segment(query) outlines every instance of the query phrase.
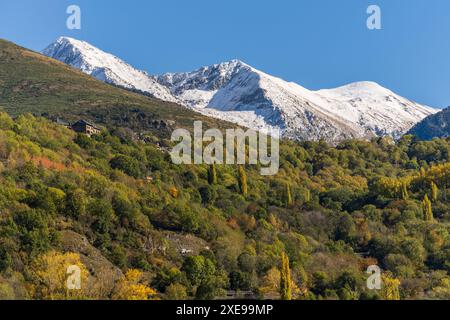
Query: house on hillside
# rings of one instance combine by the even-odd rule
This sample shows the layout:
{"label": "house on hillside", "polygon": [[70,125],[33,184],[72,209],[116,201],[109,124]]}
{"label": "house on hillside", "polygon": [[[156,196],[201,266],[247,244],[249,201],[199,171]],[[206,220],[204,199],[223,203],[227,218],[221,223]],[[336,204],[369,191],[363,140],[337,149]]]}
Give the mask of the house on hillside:
{"label": "house on hillside", "polygon": [[78,133],[82,133],[87,135],[90,136],[95,134],[99,134],[101,131],[100,129],[93,124],[87,121],[83,120],[79,120],[71,126],[72,130],[73,130]]}

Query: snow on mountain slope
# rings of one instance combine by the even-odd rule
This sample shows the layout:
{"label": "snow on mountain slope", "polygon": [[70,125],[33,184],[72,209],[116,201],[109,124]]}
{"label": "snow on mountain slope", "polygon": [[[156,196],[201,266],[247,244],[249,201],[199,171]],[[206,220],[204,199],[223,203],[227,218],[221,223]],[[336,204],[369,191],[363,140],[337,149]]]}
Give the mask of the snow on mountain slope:
{"label": "snow on mountain slope", "polygon": [[234,60],[200,69],[190,73],[166,74],[158,77],[158,82],[170,88],[173,95],[187,105],[198,109],[201,113],[220,118],[264,131],[272,127],[280,128],[284,136],[296,139],[311,139],[316,140],[322,138],[331,141],[355,137],[364,138],[376,135],[390,135],[397,138],[422,119],[436,111],[403,98],[373,82],[360,82],[334,89],[311,91],[294,83],[290,83],[257,70],[238,60]]}
{"label": "snow on mountain slope", "polygon": [[385,88],[373,82],[358,82],[334,89],[324,90],[319,90],[316,93],[326,99],[328,103],[327,108],[333,112],[340,115],[346,120],[359,125],[365,127],[378,136],[390,135],[396,138],[408,131],[412,126],[426,117],[437,112],[438,110],[418,104],[402,97]]}
{"label": "snow on mountain slope", "polygon": [[93,46],[86,42],[66,37],[61,37],[42,51],[43,54],[58,60],[82,71],[102,81],[129,89],[141,91],[163,100],[173,102],[178,101],[172,96],[167,88],[157,83],[154,78],[143,71],[138,70],[134,68],[120,59]]}
{"label": "snow on mountain slope", "polygon": [[288,82],[260,71],[238,60],[234,60],[206,67],[187,73],[169,73],[156,77],[135,69],[121,60],[96,48],[85,42],[67,38],[61,38],[44,50],[43,54],[57,59],[109,83],[142,91],[163,100],[180,103],[205,115],[233,122],[256,130],[265,131],[275,128],[280,129],[284,137],[299,140],[314,140],[323,139],[333,142],[348,138],[365,138],[388,135],[397,138],[406,132],[414,125],[437,110],[412,102],[373,82],[359,82],[333,89],[312,91],[292,82]]}

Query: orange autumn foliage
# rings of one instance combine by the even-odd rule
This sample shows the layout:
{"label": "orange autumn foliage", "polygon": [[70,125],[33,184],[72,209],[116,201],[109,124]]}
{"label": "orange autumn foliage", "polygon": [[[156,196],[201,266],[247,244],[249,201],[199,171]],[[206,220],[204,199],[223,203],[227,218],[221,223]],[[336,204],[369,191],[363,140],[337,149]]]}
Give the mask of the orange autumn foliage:
{"label": "orange autumn foliage", "polygon": [[178,189],[175,187],[173,187],[169,189],[169,193],[173,198],[177,198],[179,193]]}
{"label": "orange autumn foliage", "polygon": [[53,161],[45,157],[41,156],[35,156],[37,157],[33,157],[32,162],[36,165],[41,166],[46,169],[54,170],[58,171],[62,171],[68,168],[63,164]]}

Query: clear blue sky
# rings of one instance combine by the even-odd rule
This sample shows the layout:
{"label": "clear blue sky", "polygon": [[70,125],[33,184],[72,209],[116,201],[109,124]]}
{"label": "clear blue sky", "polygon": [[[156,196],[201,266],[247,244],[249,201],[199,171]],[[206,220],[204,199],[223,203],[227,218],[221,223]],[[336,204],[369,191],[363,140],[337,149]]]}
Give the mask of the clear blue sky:
{"label": "clear blue sky", "polygon": [[[65,35],[85,40],[106,51],[113,53],[135,66],[155,74],[167,72],[189,71],[202,66],[236,58],[266,72],[300,84],[310,89],[333,87],[355,81],[368,80],[375,81],[410,99],[436,107],[450,106],[450,0],[285,0],[272,1],[260,0],[132,0],[124,1],[90,0],[0,0],[0,38],[4,38],[35,50],[41,50],[58,36]],[[382,31],[371,31],[366,28],[366,10],[369,4],[378,4],[382,11]],[[82,12],[82,30],[76,31],[66,29],[66,7],[71,4],[80,5]]]}

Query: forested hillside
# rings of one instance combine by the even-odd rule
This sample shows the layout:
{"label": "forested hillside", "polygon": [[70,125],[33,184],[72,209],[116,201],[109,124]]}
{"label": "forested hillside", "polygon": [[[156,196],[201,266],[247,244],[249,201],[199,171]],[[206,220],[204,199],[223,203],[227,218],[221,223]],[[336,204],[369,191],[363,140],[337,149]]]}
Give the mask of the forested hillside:
{"label": "forested hillside", "polygon": [[[80,298],[89,299],[205,299],[225,297],[228,291],[253,292],[255,297],[282,299],[407,299],[421,298],[450,299],[449,187],[450,183],[449,140],[416,141],[412,136],[406,136],[396,144],[387,138],[370,142],[348,141],[333,147],[321,142],[281,142],[281,171],[274,177],[263,177],[256,166],[199,166],[173,165],[159,138],[148,133],[147,137],[137,136],[131,130],[104,128],[102,133],[91,138],[75,133],[44,118],[22,115],[15,119],[0,113],[0,297],[34,299]],[[68,291],[64,283],[67,266],[76,264],[82,270],[82,290]],[[368,290],[366,285],[368,265],[379,265],[383,270],[383,290]]]}

